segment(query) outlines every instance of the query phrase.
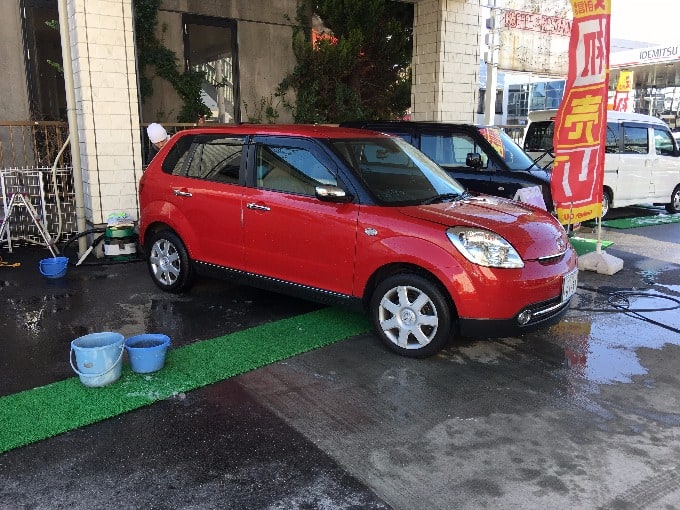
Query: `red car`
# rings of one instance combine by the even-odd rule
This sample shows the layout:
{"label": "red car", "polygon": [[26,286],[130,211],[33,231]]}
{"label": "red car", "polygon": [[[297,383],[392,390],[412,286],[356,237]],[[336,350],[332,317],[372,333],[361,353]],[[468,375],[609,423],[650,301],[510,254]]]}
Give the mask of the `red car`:
{"label": "red car", "polygon": [[140,236],[152,278],[161,289],[172,292],[186,291],[195,274],[212,275],[327,303],[353,306],[368,311],[379,336],[391,350],[413,358],[433,355],[455,336],[500,337],[516,335],[557,322],[566,310],[577,285],[576,256],[561,225],[546,211],[506,199],[469,193],[426,156],[400,138],[364,130],[323,126],[285,125],[238,125],[186,130],[175,135],[151,162],[140,182]]}

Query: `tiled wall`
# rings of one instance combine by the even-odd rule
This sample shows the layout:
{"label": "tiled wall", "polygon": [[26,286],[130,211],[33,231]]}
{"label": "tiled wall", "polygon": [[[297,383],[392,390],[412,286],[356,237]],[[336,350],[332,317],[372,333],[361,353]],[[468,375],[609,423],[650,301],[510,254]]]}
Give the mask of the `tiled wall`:
{"label": "tiled wall", "polygon": [[419,120],[474,122],[477,107],[481,12],[479,0],[420,0],[415,4],[412,102],[413,106],[412,119]]}
{"label": "tiled wall", "polygon": [[103,223],[111,212],[125,211],[136,219],[138,214],[137,185],[143,167],[141,143],[139,135],[139,118],[132,10],[130,0],[68,0],[68,9],[81,156],[87,219],[96,224]]}

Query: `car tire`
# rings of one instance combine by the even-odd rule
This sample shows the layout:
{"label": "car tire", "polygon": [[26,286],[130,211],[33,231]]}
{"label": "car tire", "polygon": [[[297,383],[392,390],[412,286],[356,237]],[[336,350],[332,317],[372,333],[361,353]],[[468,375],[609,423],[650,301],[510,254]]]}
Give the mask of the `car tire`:
{"label": "car tire", "polygon": [[147,253],[147,266],[154,283],[161,289],[167,292],[179,293],[188,289],[192,281],[192,271],[191,262],[187,251],[179,236],[170,230],[162,230],[153,234],[145,244],[149,246]]}
{"label": "car tire", "polygon": [[602,195],[602,205],[601,218],[605,218],[609,211],[611,202],[611,198],[609,192],[605,190]]}
{"label": "car tire", "polygon": [[420,358],[431,356],[440,351],[452,337],[452,327],[453,323],[451,307],[439,287],[426,278],[410,273],[400,273],[387,278],[378,285],[370,300],[370,314],[376,333],[387,347],[398,354],[409,357]]}
{"label": "car tire", "polygon": [[674,214],[680,212],[680,185],[677,185],[673,191],[671,195],[671,200],[665,207],[668,213]]}

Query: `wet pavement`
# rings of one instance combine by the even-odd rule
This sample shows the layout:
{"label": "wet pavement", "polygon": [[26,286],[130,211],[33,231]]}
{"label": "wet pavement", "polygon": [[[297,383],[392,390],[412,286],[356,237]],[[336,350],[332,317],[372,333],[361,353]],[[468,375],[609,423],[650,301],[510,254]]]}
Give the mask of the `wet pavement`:
{"label": "wet pavement", "polygon": [[[576,298],[563,322],[546,331],[523,337],[457,342],[429,360],[410,360],[387,352],[373,335],[361,335],[98,423],[0,455],[0,508],[118,508],[353,509],[547,508],[680,509],[680,332],[680,223],[624,230],[604,229],[603,238],[614,242],[607,252],[624,260],[624,270],[611,276],[582,271]],[[3,262],[21,262],[21,267],[0,266],[0,396],[74,376],[67,357],[72,339],[94,331],[118,331],[127,336],[147,332],[164,332],[179,346],[320,308],[316,304],[221,282],[202,280],[186,295],[163,294],[154,287],[142,262],[69,269],[66,278],[51,281],[38,274],[38,261],[49,252],[34,247],[0,251]],[[594,237],[587,228],[577,235]]]}

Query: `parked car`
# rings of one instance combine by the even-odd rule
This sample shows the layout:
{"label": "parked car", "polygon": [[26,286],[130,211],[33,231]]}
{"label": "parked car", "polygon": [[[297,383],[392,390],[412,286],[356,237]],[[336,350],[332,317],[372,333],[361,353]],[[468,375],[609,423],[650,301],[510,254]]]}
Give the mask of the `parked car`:
{"label": "parked car", "polygon": [[[602,216],[605,217],[610,208],[644,204],[664,205],[669,213],[680,213],[680,154],[677,141],[666,123],[658,118],[642,114],[608,111],[602,202]],[[544,110],[530,113],[528,126],[524,141],[524,149],[530,156],[541,160],[545,167],[551,168],[554,158],[552,141],[557,110]]]}
{"label": "parked car", "polygon": [[554,210],[550,186],[550,174],[542,166],[534,164],[530,157],[501,128],[458,123],[423,122],[407,121],[347,121],[340,126],[374,130],[399,136],[418,148],[436,162],[468,190],[506,198],[515,199],[520,188],[540,186],[546,209]]}
{"label": "parked car", "polygon": [[456,335],[490,337],[520,334],[559,321],[577,287],[576,256],[561,226],[550,214],[535,207],[495,197],[470,194],[426,156],[400,138],[363,130],[301,125],[236,125],[185,130],[175,134],[150,164],[140,180],[140,240],[147,256],[149,273],[158,287],[173,293],[187,290],[196,274],[217,276],[326,303],[352,306],[367,311],[381,340],[392,350],[405,356],[422,357],[434,354]]}

